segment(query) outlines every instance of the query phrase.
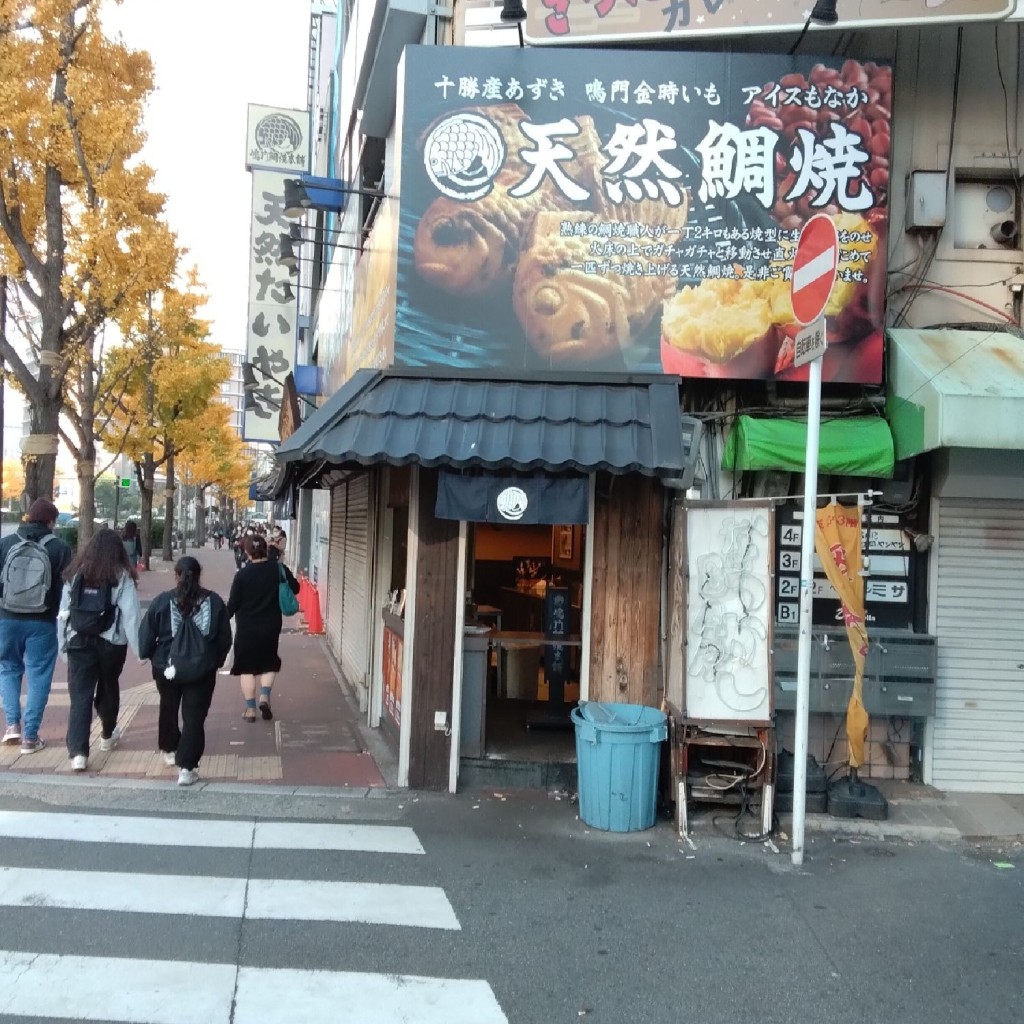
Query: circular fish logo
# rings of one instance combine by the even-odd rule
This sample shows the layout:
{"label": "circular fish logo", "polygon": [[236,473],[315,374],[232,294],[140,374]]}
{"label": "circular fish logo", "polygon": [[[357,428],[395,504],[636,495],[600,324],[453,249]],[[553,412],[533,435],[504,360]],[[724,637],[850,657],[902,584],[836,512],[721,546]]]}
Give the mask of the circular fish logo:
{"label": "circular fish logo", "polygon": [[496,501],[497,510],[505,519],[516,521],[522,518],[528,506],[528,499],[526,493],[518,487],[507,487],[498,494]]}
{"label": "circular fish logo", "polygon": [[493,181],[505,160],[507,149],[503,136],[494,123],[480,115],[464,112],[445,118],[430,131],[424,146],[424,161],[428,177],[441,193],[453,199],[472,201],[483,197],[491,191]]}
{"label": "circular fish logo", "polygon": [[256,144],[264,149],[282,151],[297,152],[303,141],[303,135],[301,127],[295,119],[285,114],[279,113],[274,113],[265,116],[257,123],[254,133]]}

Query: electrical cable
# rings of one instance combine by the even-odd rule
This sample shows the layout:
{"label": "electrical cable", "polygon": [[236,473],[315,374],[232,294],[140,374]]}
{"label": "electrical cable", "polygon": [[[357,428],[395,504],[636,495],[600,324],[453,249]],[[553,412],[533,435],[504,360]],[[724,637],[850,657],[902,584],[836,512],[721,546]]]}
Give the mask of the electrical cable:
{"label": "electrical cable", "polygon": [[[1010,324],[1017,324],[1012,316],[997,307],[982,300],[971,296],[964,292],[945,285],[926,283],[923,279],[914,286],[914,295],[904,308],[904,312],[921,291],[938,291],[950,294],[1000,317]],[[900,288],[896,292],[904,290]]]}
{"label": "electrical cable", "polygon": [[[946,171],[946,181],[950,182],[953,171],[955,131],[959,102],[963,44],[963,27],[957,29],[956,54],[954,69],[952,99],[948,143],[948,153]],[[942,232],[941,227],[935,235],[933,244],[920,272],[916,277],[916,283],[911,286],[911,293],[895,319],[893,326],[898,327],[906,322],[910,311],[921,291],[921,287],[936,256]]]}
{"label": "electrical cable", "polygon": [[802,29],[789,51],[790,56],[796,54],[808,31],[811,23],[811,16],[809,15],[806,20]]}
{"label": "electrical cable", "polygon": [[1013,159],[1010,138],[1010,123],[1008,91],[1002,67],[999,42],[999,24],[993,26],[994,34],[995,62],[998,76],[1004,98],[1004,125],[1008,164],[1019,199],[1020,188],[1019,171]]}

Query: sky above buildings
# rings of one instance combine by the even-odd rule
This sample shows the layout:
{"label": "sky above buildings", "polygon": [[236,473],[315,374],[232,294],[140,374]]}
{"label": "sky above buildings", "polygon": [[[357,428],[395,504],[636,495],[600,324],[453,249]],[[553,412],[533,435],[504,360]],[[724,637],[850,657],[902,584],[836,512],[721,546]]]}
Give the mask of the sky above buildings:
{"label": "sky above buildings", "polygon": [[[122,36],[130,47],[148,50],[154,63],[156,91],[152,95],[144,118],[148,139],[143,156],[155,168],[157,188],[167,195],[165,217],[188,252],[185,265],[197,264],[211,300],[203,313],[212,322],[211,341],[223,349],[244,350],[247,303],[251,185],[244,163],[247,104],[252,103],[304,109],[306,101],[310,0],[247,0],[241,5],[222,0],[126,0],[119,6],[107,0],[102,14],[109,34]],[[7,389],[4,411],[3,449],[6,457],[17,458],[25,413],[24,398],[13,388]]]}
{"label": "sky above buildings", "polygon": [[247,0],[242,5],[220,0],[125,0],[119,7],[108,3],[103,14],[110,33],[120,33],[129,46],[147,50],[154,61],[157,88],[150,101],[144,123],[149,136],[144,156],[156,171],[157,187],[167,195],[166,218],[189,253],[185,264],[196,263],[211,299],[203,315],[213,321],[211,341],[225,349],[244,350],[247,297],[251,192],[249,175],[244,166],[247,103],[304,109],[306,101],[310,0]]}

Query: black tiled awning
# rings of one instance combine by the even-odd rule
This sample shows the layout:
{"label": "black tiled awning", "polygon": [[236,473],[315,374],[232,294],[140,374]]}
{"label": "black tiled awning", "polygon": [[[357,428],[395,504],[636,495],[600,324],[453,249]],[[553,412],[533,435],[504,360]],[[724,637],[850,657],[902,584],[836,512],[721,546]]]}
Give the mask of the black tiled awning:
{"label": "black tiled awning", "polygon": [[389,369],[359,371],[276,450],[279,464],[322,463],[342,467],[412,464],[468,468],[588,472],[602,470],[617,474],[638,473],[691,480],[700,434],[700,421],[680,415],[679,379],[669,376],[592,379],[580,384],[563,378],[518,380],[472,375],[426,373],[422,370]]}

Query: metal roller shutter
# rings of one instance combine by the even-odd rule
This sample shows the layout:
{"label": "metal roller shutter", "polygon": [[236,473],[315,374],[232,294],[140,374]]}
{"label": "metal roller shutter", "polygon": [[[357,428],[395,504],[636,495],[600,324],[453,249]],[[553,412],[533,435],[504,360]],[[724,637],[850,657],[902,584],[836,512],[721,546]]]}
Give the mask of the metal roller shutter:
{"label": "metal roller shutter", "polygon": [[343,603],[346,521],[347,483],[331,489],[331,509],[329,543],[326,628],[328,645],[333,654],[340,660],[343,622]]}
{"label": "metal roller shutter", "polygon": [[368,609],[369,573],[369,474],[349,480],[345,543],[345,568],[341,646],[341,669],[349,684],[359,687],[364,685],[368,666],[369,648]]}
{"label": "metal roller shutter", "polygon": [[938,647],[938,672],[932,758],[932,784],[946,790],[1024,793],[1024,610],[1024,506],[1021,502],[940,500],[936,546],[936,631]]}

